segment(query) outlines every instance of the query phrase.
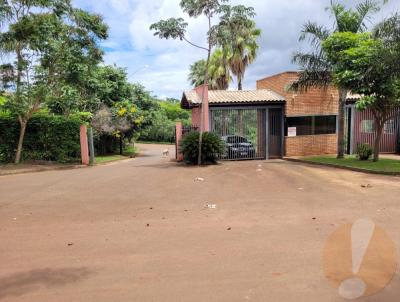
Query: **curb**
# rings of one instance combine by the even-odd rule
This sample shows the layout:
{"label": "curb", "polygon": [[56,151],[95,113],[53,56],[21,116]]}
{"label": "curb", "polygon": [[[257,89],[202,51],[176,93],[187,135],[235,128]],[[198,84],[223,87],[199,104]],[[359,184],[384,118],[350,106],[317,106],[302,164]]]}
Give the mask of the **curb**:
{"label": "curb", "polygon": [[72,170],[76,169],[87,168],[91,166],[80,165],[76,165],[74,166],[57,167],[49,168],[35,168],[30,170],[26,170],[18,171],[16,170],[4,173],[0,173],[0,177],[5,176],[15,175],[22,174],[34,173],[51,171],[66,170]]}
{"label": "curb", "polygon": [[393,176],[400,176],[400,172],[394,172],[376,171],[358,168],[338,165],[325,163],[314,162],[300,159],[290,158],[284,157],[283,160],[305,164],[317,166],[322,166],[341,169],[350,171],[363,173],[368,174],[380,175]]}

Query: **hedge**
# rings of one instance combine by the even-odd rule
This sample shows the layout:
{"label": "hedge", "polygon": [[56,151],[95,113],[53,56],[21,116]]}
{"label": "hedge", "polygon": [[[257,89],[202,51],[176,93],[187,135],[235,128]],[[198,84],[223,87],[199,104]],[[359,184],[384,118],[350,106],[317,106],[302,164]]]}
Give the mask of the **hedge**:
{"label": "hedge", "polygon": [[[80,157],[80,126],[83,122],[77,117],[72,117],[58,116],[43,114],[39,114],[32,117],[27,126],[23,147],[22,156],[22,160],[39,160],[63,162],[67,162],[78,161]],[[0,115],[0,162],[12,162],[15,156],[20,129],[19,121],[15,117]]]}

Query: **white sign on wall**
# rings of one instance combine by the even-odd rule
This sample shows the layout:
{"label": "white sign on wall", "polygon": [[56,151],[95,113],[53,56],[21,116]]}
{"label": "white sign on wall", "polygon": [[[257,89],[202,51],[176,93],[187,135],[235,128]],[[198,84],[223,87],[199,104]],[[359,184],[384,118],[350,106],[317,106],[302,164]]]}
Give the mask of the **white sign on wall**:
{"label": "white sign on wall", "polygon": [[296,137],[297,135],[297,127],[288,127],[288,137]]}

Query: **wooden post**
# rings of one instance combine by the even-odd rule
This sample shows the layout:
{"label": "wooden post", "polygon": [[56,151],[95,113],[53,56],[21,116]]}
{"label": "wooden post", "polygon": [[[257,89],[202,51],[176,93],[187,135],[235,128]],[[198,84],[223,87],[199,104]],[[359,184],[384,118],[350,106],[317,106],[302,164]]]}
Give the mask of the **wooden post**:
{"label": "wooden post", "polygon": [[89,150],[88,146],[87,129],[86,125],[81,125],[80,128],[80,137],[81,155],[81,161],[83,165],[89,165]]}

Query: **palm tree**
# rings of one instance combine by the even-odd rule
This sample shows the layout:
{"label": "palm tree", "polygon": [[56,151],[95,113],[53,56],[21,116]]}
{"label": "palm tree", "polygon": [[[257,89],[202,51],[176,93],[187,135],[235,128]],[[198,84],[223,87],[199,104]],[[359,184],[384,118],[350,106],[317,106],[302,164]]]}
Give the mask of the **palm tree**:
{"label": "palm tree", "polygon": [[247,67],[255,61],[259,47],[258,43],[258,39],[261,34],[261,30],[256,28],[256,25],[254,21],[248,21],[246,25],[241,25],[231,32],[235,33],[234,34],[232,39],[229,44],[223,46],[230,54],[228,61],[231,72],[236,76],[238,85],[238,90],[242,90],[242,84]]}
{"label": "palm tree", "polygon": [[209,69],[211,89],[216,90],[226,90],[229,88],[229,84],[232,82],[232,79],[229,68],[228,61],[229,54],[221,48],[217,48],[214,52],[211,57]]}
{"label": "palm tree", "polygon": [[[326,88],[332,84],[332,71],[334,67],[326,57],[321,47],[321,43],[332,34],[332,31],[321,25],[311,22],[307,22],[303,27],[299,40],[303,41],[307,38],[314,50],[309,53],[296,53],[293,57],[293,62],[298,64],[301,68],[299,79],[288,88],[293,91],[307,91],[310,87],[322,88]],[[334,28],[333,32],[351,32],[355,33],[365,31],[367,28],[366,21],[370,20],[372,14],[380,11],[380,6],[377,1],[369,0],[365,0],[357,5],[355,9],[348,9],[343,5],[333,0],[331,0],[330,6],[327,9],[334,18]],[[348,90],[342,87],[337,87],[339,95],[339,105],[338,116],[339,120],[337,158],[344,158],[345,137],[344,133],[345,123],[345,105],[347,98]]]}
{"label": "palm tree", "polygon": [[206,60],[202,59],[202,60],[197,61],[191,65],[190,66],[190,72],[188,76],[188,80],[191,84],[192,86],[197,87],[203,85],[205,81],[205,80]]}
{"label": "palm tree", "polygon": [[[210,59],[209,68],[209,81],[208,85],[210,90],[224,90],[228,89],[230,84],[232,80],[229,69],[228,62],[228,55],[222,48],[217,48],[212,54]],[[197,87],[204,84],[204,77],[206,65],[206,60],[199,60],[190,66],[190,72],[188,78],[189,82],[195,87]]]}

